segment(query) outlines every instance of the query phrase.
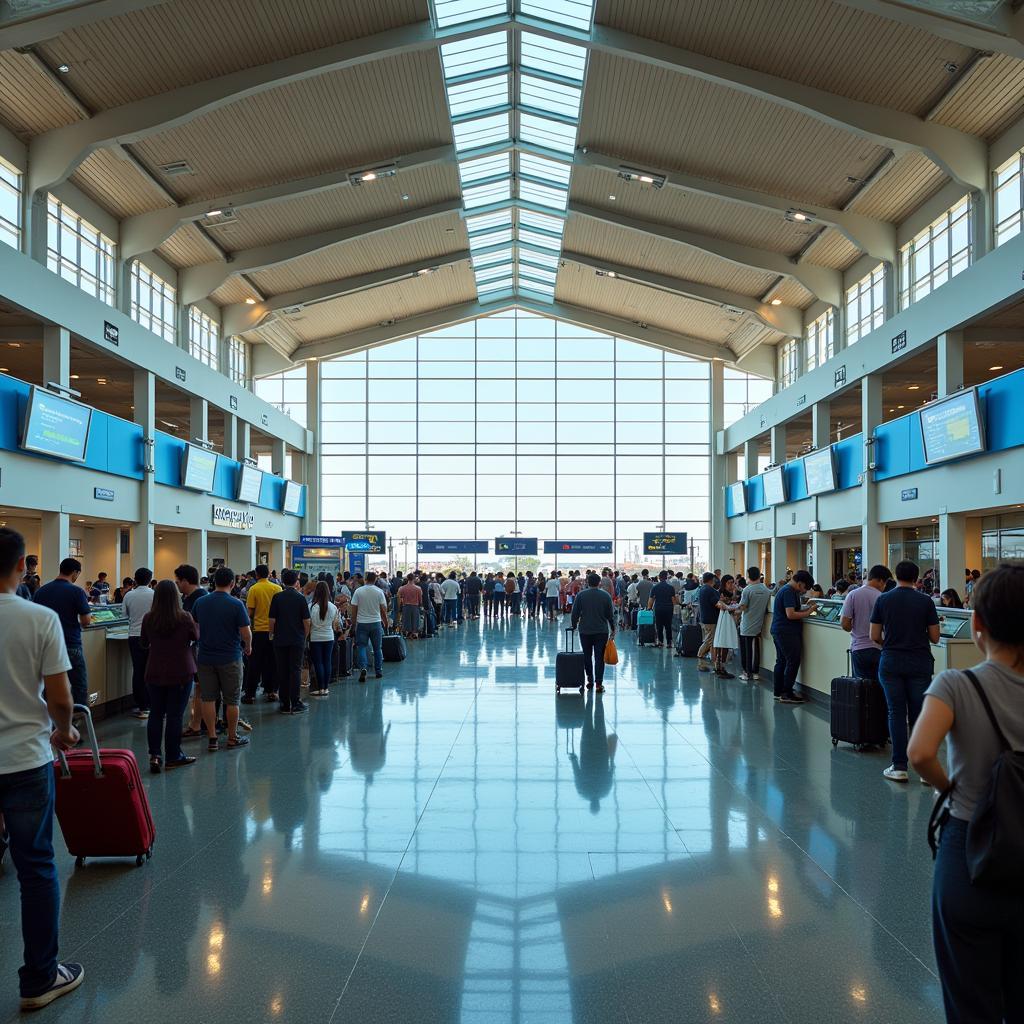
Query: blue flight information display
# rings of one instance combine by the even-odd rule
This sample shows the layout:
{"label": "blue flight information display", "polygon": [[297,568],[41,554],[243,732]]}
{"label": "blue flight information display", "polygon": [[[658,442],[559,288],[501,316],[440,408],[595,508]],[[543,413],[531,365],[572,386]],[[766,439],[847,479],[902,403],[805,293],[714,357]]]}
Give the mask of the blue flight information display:
{"label": "blue flight information display", "polygon": [[613,554],[613,541],[566,541],[556,540],[544,542],[544,554],[557,554]]}
{"label": "blue flight information display", "polygon": [[644,532],[643,537],[643,549],[645,554],[663,555],[668,554],[688,554],[688,537],[686,532]]}
{"label": "blue flight information display", "polygon": [[282,507],[282,511],[287,514],[298,515],[301,502],[302,489],[302,485],[294,481],[286,480],[285,484]]}
{"label": "blue flight information display", "polygon": [[348,552],[356,551],[373,554],[380,554],[386,552],[386,536],[384,532],[378,531],[343,531],[342,536],[343,545]]}
{"label": "blue flight information display", "polygon": [[930,404],[920,410],[919,414],[926,462],[930,465],[985,451],[985,441],[979,407],[977,389],[971,388]]}
{"label": "blue flight information display", "polygon": [[497,537],[495,541],[495,555],[534,556],[538,554],[538,539],[523,537]]}
{"label": "blue flight information display", "polygon": [[20,446],[23,450],[71,461],[83,462],[85,458],[92,412],[90,407],[33,386],[29,395]]}
{"label": "blue flight information display", "polygon": [[417,554],[488,554],[489,546],[486,540],[422,540],[417,542]]}

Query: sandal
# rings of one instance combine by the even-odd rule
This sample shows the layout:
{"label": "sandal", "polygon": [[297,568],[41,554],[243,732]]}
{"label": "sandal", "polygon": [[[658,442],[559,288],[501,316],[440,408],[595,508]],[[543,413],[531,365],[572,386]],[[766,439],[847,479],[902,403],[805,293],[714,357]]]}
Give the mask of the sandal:
{"label": "sandal", "polygon": [[231,749],[244,746],[249,744],[249,740],[248,737],[243,737],[239,736],[234,739],[228,739],[227,743],[227,747]]}
{"label": "sandal", "polygon": [[219,740],[215,737],[210,739],[208,743],[208,752],[217,752],[219,749]]}
{"label": "sandal", "polygon": [[182,738],[199,738],[202,734],[201,729],[189,727],[182,731]]}

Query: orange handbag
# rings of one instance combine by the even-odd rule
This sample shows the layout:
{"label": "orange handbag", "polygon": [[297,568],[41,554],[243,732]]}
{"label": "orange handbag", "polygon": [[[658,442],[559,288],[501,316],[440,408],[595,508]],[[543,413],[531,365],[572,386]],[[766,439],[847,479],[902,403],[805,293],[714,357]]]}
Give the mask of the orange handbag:
{"label": "orange handbag", "polygon": [[616,665],[618,662],[618,652],[613,638],[609,636],[604,653],[604,663],[607,665]]}

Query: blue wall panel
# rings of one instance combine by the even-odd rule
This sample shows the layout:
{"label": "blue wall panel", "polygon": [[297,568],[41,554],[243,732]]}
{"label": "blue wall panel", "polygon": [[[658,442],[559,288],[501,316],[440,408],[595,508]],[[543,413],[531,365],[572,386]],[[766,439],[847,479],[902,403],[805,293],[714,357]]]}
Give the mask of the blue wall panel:
{"label": "blue wall panel", "polygon": [[784,476],[788,501],[798,501],[807,497],[806,478],[802,460],[798,459],[784,465]]}
{"label": "blue wall panel", "polygon": [[842,490],[859,486],[859,476],[863,471],[863,434],[859,434],[845,438],[833,445],[838,489]]}

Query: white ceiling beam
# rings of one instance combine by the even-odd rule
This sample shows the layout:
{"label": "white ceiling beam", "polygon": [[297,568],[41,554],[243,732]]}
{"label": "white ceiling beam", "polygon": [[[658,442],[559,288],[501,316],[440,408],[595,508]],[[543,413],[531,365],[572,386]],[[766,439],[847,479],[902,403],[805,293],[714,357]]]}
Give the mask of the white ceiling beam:
{"label": "white ceiling beam", "polygon": [[461,210],[461,201],[450,201],[408,211],[398,215],[281,241],[258,247],[231,253],[228,261],[217,261],[183,269],[179,274],[179,301],[186,305],[205,299],[233,276],[262,270],[288,262],[333,246],[413,223],[447,215]]}
{"label": "white ceiling beam", "polygon": [[53,38],[64,32],[132,12],[163,4],[167,0],[84,0],[84,2],[66,3],[62,7],[53,5],[49,8],[0,21],[0,50],[29,47]]}
{"label": "white ceiling beam", "polygon": [[[227,194],[208,199],[153,211],[127,218],[121,223],[120,246],[122,257],[127,259],[156,249],[185,224],[204,219],[210,211],[251,208],[310,195],[337,188],[353,187],[350,177],[353,169],[348,168],[236,193]],[[455,163],[454,146],[441,146],[388,160],[374,161],[371,166],[394,165],[399,174],[439,163]],[[372,183],[357,187],[374,188]]]}
{"label": "white ceiling beam", "polygon": [[[810,215],[812,223],[833,227],[857,247],[881,261],[893,263],[896,257],[896,229],[894,224],[842,210],[802,202],[723,183],[678,171],[665,172],[657,168],[643,168],[649,170],[656,170],[665,177],[665,187],[696,194],[710,196],[753,208],[772,211],[785,215],[794,210]],[[577,152],[574,164],[592,167],[618,175],[622,169],[633,165],[605,154],[586,149]],[[630,188],[630,183],[623,181],[621,187]]]}
{"label": "white ceiling beam", "polygon": [[797,264],[788,256],[657,223],[640,220],[571,201],[568,207],[569,214],[583,216],[612,225],[643,233],[658,238],[689,246],[738,265],[791,277],[822,301],[835,306],[841,305],[842,276],[839,271],[803,263]]}
{"label": "white ceiling beam", "polygon": [[749,313],[764,325],[790,337],[801,337],[803,333],[803,323],[802,312],[795,307],[771,305],[739,293],[673,277],[644,269],[636,268],[569,251],[563,251],[561,259],[609,275],[614,275],[611,286],[619,279],[721,307],[732,307]]}
{"label": "white ceiling beam", "polygon": [[469,260],[471,255],[467,249],[446,255],[344,278],[272,296],[266,302],[249,305],[242,303],[228,305],[223,308],[221,321],[225,335],[240,334],[262,326],[275,319],[285,310],[312,305],[416,277],[425,270],[432,271]]}
{"label": "white ceiling beam", "polygon": [[988,50],[1009,55],[1017,59],[1024,59],[1024,13],[1020,10],[1015,11],[1007,5],[993,13],[989,24],[954,18],[916,5],[882,0],[832,0],[841,5],[874,14],[886,19],[921,29],[931,34],[976,50]]}

